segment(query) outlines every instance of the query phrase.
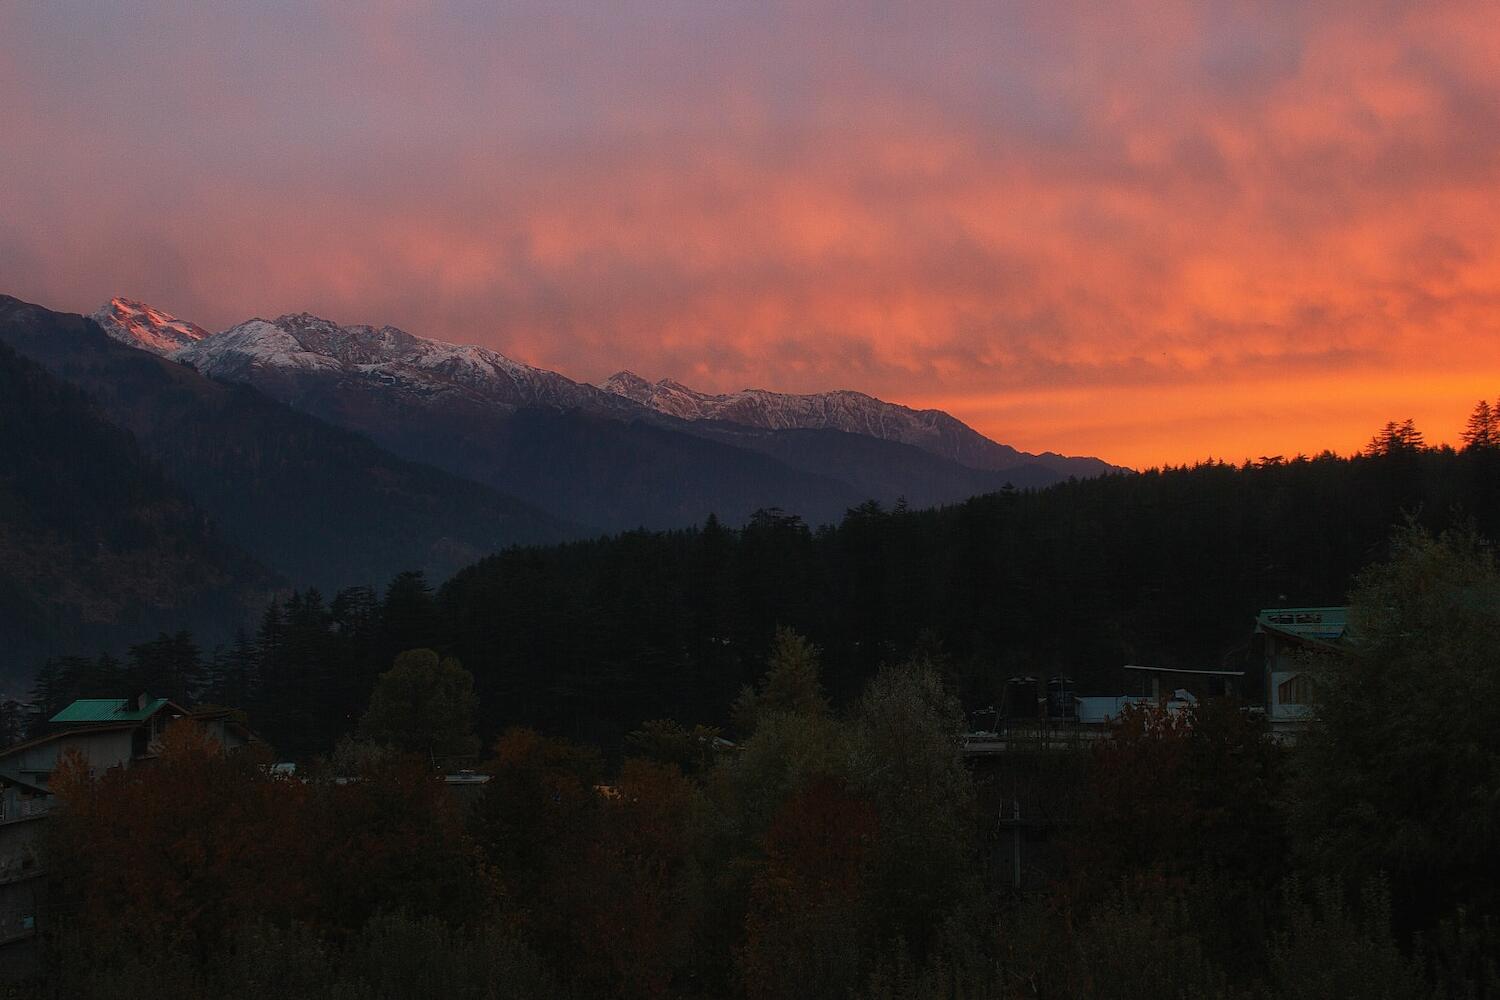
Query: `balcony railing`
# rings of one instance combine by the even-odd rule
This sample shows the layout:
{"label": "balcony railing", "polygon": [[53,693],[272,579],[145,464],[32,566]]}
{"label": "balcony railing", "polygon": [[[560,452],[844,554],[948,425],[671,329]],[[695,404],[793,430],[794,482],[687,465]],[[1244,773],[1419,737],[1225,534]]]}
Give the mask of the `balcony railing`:
{"label": "balcony railing", "polygon": [[30,818],[46,814],[50,811],[53,799],[49,796],[22,800],[12,804],[8,807],[0,807],[0,823]]}

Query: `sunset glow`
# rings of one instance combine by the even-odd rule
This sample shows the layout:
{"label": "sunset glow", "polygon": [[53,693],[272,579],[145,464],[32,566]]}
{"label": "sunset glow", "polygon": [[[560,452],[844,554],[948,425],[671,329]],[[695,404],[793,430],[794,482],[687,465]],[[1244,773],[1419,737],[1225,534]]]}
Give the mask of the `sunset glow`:
{"label": "sunset glow", "polygon": [[740,5],[656,2],[625,5],[484,4],[6,5],[0,22],[0,292],[84,313],[117,294],[143,300],[214,331],[252,316],[307,310],[347,323],[393,324],[427,337],[477,344],[592,382],[623,368],[717,392],[753,386],[801,393],[849,387],[912,406],[943,408],[995,439],[1025,450],[1091,454],[1131,466],[1358,449],[1385,420],[1413,417],[1430,442],[1455,441],[1472,402],[1500,394],[1500,24],[1487,3],[1192,3],[891,5],[853,19],[831,4]]}

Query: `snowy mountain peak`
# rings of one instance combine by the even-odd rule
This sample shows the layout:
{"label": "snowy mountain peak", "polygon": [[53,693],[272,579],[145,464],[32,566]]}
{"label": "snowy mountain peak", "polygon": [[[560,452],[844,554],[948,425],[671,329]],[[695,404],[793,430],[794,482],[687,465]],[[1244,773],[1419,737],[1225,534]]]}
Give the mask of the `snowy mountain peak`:
{"label": "snowy mountain peak", "polygon": [[581,385],[561,375],[524,364],[489,349],[422,338],[392,326],[344,325],[306,312],[246,321],[175,352],[171,357],[213,377],[255,382],[261,378],[298,378],[313,372],[340,377],[348,388],[360,383],[381,392],[402,392],[428,400],[441,397],[510,409],[523,406],[590,407],[616,411],[631,404],[592,386]]}
{"label": "snowy mountain peak", "polygon": [[622,370],[611,376],[598,386],[609,392],[644,403],[650,399],[654,388],[653,384],[644,378],[628,370]]}
{"label": "snowy mountain peak", "polygon": [[115,297],[90,316],[111,338],[159,355],[166,355],[208,337],[208,332],[193,324],[141,302],[123,297]]}
{"label": "snowy mountain peak", "polygon": [[942,410],[917,410],[849,389],[799,395],[752,389],[723,394],[702,393],[667,377],[653,383],[629,371],[619,372],[601,384],[603,389],[673,417],[690,421],[718,421],[773,430],[811,429],[843,431],[908,444],[976,469],[1000,470],[1035,462],[1068,474],[1091,475],[1110,470],[1108,465],[1096,459],[1077,459],[1054,455],[1034,456],[993,441]]}
{"label": "snowy mountain peak", "polygon": [[343,325],[307,312],[282,314],[272,321],[257,317],[211,335],[199,327],[131,299],[116,298],[93,316],[112,338],[190,366],[210,377],[249,383],[296,405],[324,405],[341,415],[393,407],[407,413],[429,408],[477,414],[532,408],[573,411],[630,421],[701,423],[704,435],[722,433],[724,424],[771,432],[810,430],[837,431],[907,444],[979,471],[1038,464],[1063,475],[1095,475],[1111,468],[1097,459],[1028,454],[991,440],[942,410],[916,410],[848,389],[801,395],[751,389],[722,394],[703,393],[668,377],[652,382],[630,371],[619,371],[597,387],[519,362],[486,348],[421,338],[393,326]]}
{"label": "snowy mountain peak", "polygon": [[600,387],[665,413],[687,420],[723,420],[774,429],[789,428],[818,428],[842,430],[888,437],[892,435],[871,430],[898,413],[925,425],[938,417],[959,423],[940,411],[916,411],[851,390],[835,390],[823,393],[798,395],[751,388],[721,395],[700,392],[668,377],[653,383],[629,371],[620,371],[602,383]]}

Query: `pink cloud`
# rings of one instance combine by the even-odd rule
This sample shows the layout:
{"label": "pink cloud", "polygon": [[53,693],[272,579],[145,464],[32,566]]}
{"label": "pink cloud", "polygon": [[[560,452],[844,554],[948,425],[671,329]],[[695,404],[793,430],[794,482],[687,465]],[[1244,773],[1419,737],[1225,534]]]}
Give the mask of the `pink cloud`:
{"label": "pink cloud", "polygon": [[674,2],[630,7],[307,6],[104,15],[85,7],[10,8],[0,32],[0,115],[0,288],[59,307],[87,310],[115,292],[146,298],[213,328],[256,314],[304,309],[492,347],[591,380],[621,367],[690,379],[709,389],[854,387],[903,402],[942,405],[1004,442],[1139,463],[1354,448],[1384,419],[1415,415],[1433,438],[1452,437],[1471,399],[1500,390],[1500,208],[1500,31],[1478,3],[1335,5],[1146,2],[1120,5],[958,5],[938,14],[896,7],[860,20],[811,4],[764,12]]}

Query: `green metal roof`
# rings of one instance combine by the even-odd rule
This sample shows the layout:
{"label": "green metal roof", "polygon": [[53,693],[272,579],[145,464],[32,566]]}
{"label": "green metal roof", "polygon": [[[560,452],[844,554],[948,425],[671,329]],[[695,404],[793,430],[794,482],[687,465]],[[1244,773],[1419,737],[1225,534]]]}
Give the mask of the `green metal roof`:
{"label": "green metal roof", "polygon": [[148,702],[144,708],[133,708],[134,699],[78,699],[48,720],[53,723],[91,723],[144,721],[168,704],[168,698],[157,698]]}
{"label": "green metal roof", "polygon": [[1318,608],[1281,608],[1261,610],[1257,617],[1257,631],[1269,628],[1288,634],[1324,640],[1336,640],[1343,636],[1347,628],[1347,607],[1322,607]]}

